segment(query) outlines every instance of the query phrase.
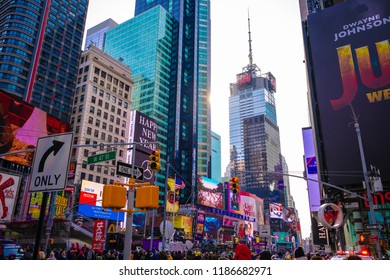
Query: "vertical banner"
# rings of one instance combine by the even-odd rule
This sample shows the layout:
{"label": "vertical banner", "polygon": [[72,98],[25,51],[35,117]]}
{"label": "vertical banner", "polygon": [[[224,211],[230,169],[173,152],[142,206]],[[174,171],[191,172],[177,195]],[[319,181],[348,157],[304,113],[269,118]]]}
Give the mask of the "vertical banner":
{"label": "vertical banner", "polygon": [[5,173],[0,173],[0,222],[10,222],[14,208],[16,203],[16,197],[19,191],[19,187],[20,177],[12,175]]}
{"label": "vertical banner", "polygon": [[174,178],[168,178],[168,188],[167,193],[166,210],[167,212],[178,213],[179,207],[180,193],[180,189],[176,188],[176,183]]}
{"label": "vertical banner", "polygon": [[205,214],[206,213],[198,212],[196,224],[196,239],[202,239],[203,237],[204,228],[205,220]]}
{"label": "vertical banner", "polygon": [[92,242],[92,249],[97,250],[104,250],[105,240],[106,242],[106,236],[105,232],[106,228],[106,220],[102,220],[100,219],[94,221],[94,226]]}
{"label": "vertical banner", "polygon": [[302,128],[304,150],[304,154],[306,167],[305,166],[306,177],[310,180],[307,180],[308,191],[309,199],[309,206],[311,212],[317,212],[320,205],[320,186],[318,182],[319,179],[317,169],[317,163],[315,153],[314,141],[312,128]]}

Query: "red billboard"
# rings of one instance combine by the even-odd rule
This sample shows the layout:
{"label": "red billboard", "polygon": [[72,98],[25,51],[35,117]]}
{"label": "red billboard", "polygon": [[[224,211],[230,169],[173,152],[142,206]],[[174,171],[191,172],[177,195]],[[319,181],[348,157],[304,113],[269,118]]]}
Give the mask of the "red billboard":
{"label": "red billboard", "polygon": [[[316,114],[316,126],[321,142],[317,139],[317,143],[321,143],[321,169],[327,171],[329,183],[340,185],[361,184],[363,176],[357,133],[361,134],[365,158],[367,166],[373,165],[380,170],[382,181],[390,181],[390,173],[388,139],[390,135],[390,126],[388,120],[390,116],[390,48],[389,42],[390,28],[390,0],[372,0],[359,4],[355,1],[347,1],[308,16],[308,30],[314,75],[312,96]],[[359,124],[358,128],[354,125],[353,110],[356,115]]]}

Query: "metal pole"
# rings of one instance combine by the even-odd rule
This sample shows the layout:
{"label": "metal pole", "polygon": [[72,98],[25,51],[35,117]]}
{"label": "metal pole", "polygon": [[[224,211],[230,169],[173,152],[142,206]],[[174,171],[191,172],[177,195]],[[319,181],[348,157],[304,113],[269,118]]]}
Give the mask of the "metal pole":
{"label": "metal pole", "polygon": [[[367,169],[366,164],[363,147],[360,130],[359,124],[352,108],[351,106],[355,120],[355,124],[354,124],[358,140],[359,145],[359,149],[363,171],[364,179],[366,190],[369,207],[370,216],[371,218],[371,223],[369,224],[376,224],[376,220],[374,210],[373,202],[371,192],[371,188],[369,183]],[[379,238],[377,238],[376,241],[376,245],[377,253],[380,260],[382,257],[381,246],[380,248]],[[377,232],[378,235],[378,231],[373,231]]]}
{"label": "metal pole", "polygon": [[153,209],[152,212],[152,218],[151,231],[151,235],[150,250],[154,249],[153,248],[154,234],[154,225],[155,213],[155,209]]}
{"label": "metal pole", "polygon": [[[130,211],[129,213],[127,213],[125,237],[124,249],[123,258],[125,260],[131,260],[132,242],[132,233],[133,215]],[[134,207],[134,188],[130,187],[128,191],[128,198],[127,209],[133,209]],[[132,157],[132,176],[134,173],[135,156],[136,148],[136,144],[133,144]],[[135,179],[134,178],[130,178],[130,183],[135,183]]]}
{"label": "metal pole", "polygon": [[34,260],[38,260],[38,257],[40,249],[42,235],[42,231],[44,224],[46,210],[47,206],[47,202],[49,197],[49,192],[43,192],[42,200],[41,205],[40,213],[38,222],[37,229],[36,237],[34,246],[33,257]]}
{"label": "metal pole", "polygon": [[163,218],[162,243],[162,247],[163,251],[165,249],[166,229],[166,225],[167,213],[166,208],[167,196],[168,180],[170,165],[168,161],[167,166],[166,173],[166,177],[164,189],[164,198],[163,203],[164,209]]}

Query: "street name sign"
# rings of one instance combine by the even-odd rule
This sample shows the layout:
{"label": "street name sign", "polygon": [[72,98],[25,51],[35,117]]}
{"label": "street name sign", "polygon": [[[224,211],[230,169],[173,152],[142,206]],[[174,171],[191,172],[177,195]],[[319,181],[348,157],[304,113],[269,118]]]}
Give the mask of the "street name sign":
{"label": "street name sign", "polygon": [[87,158],[87,164],[94,164],[100,162],[102,162],[110,160],[115,160],[116,158],[116,151],[113,151],[105,153],[101,154],[98,154],[91,156]]}
{"label": "street name sign", "polygon": [[384,225],[382,224],[365,224],[365,229],[368,230],[380,230],[384,228]]}
{"label": "street name sign", "polygon": [[122,162],[117,162],[117,165],[116,174],[122,176],[130,178],[134,178],[138,180],[143,180],[143,176],[144,170],[143,168]]}
{"label": "street name sign", "polygon": [[73,139],[73,133],[65,133],[63,134],[55,134],[48,136],[38,138],[37,144],[32,165],[31,177],[30,181],[29,192],[43,192],[64,190],[66,186],[71,154]]}

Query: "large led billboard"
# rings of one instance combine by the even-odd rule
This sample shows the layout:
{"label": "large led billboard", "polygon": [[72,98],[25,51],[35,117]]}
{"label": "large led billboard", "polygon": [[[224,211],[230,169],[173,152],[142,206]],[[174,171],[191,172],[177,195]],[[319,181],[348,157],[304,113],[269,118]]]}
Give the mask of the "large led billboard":
{"label": "large led billboard", "polygon": [[309,200],[310,212],[317,212],[320,205],[320,186],[318,182],[318,175],[316,157],[313,134],[312,128],[306,128],[302,130],[304,150],[305,165],[306,165],[305,169],[307,181]]}
{"label": "large led billboard", "polygon": [[203,176],[200,176],[198,180],[198,204],[205,206],[222,209],[223,207],[223,184],[219,182]]}
{"label": "large led billboard", "polygon": [[[140,112],[135,110],[130,112],[129,140],[130,143],[145,143],[136,146],[136,153],[134,157],[134,165],[143,168],[144,172],[143,173],[144,182],[149,182],[154,185],[154,174],[149,168],[149,157],[152,152],[158,148],[157,143],[156,145],[157,140],[158,126],[156,121],[148,116]],[[129,159],[129,163],[132,163],[133,157],[133,151],[131,146],[128,155]]]}
{"label": "large led billboard", "polygon": [[1,131],[0,136],[0,153],[12,153],[14,154],[5,155],[5,159],[20,164],[30,166],[32,161],[33,155],[32,153],[14,153],[13,152],[24,150],[34,149],[37,143],[38,138],[53,134],[63,133],[68,131],[68,124],[57,119],[49,115],[44,111],[25,102],[21,99],[11,96],[0,90],[0,127]]}
{"label": "large led billboard", "polygon": [[97,219],[103,219],[120,221],[124,221],[124,212],[113,212],[112,209],[108,208],[105,211],[102,206],[102,196],[104,184],[96,183],[91,181],[83,180],[82,181],[80,193],[78,212],[78,215],[83,216],[89,217]]}
{"label": "large led billboard", "polygon": [[[390,155],[390,150],[388,146],[390,131],[389,119],[390,115],[390,47],[389,43],[390,27],[390,1],[385,0],[369,1],[348,1],[312,14],[308,16],[308,30],[314,75],[314,86],[313,97],[317,107],[317,126],[320,137],[317,142],[321,141],[321,168],[327,171],[329,183],[337,185],[361,184],[363,179],[362,164],[357,134],[360,133],[367,166],[373,165],[379,169],[383,181],[390,181],[390,166],[388,162]],[[359,124],[358,130],[354,124],[354,112]]]}

